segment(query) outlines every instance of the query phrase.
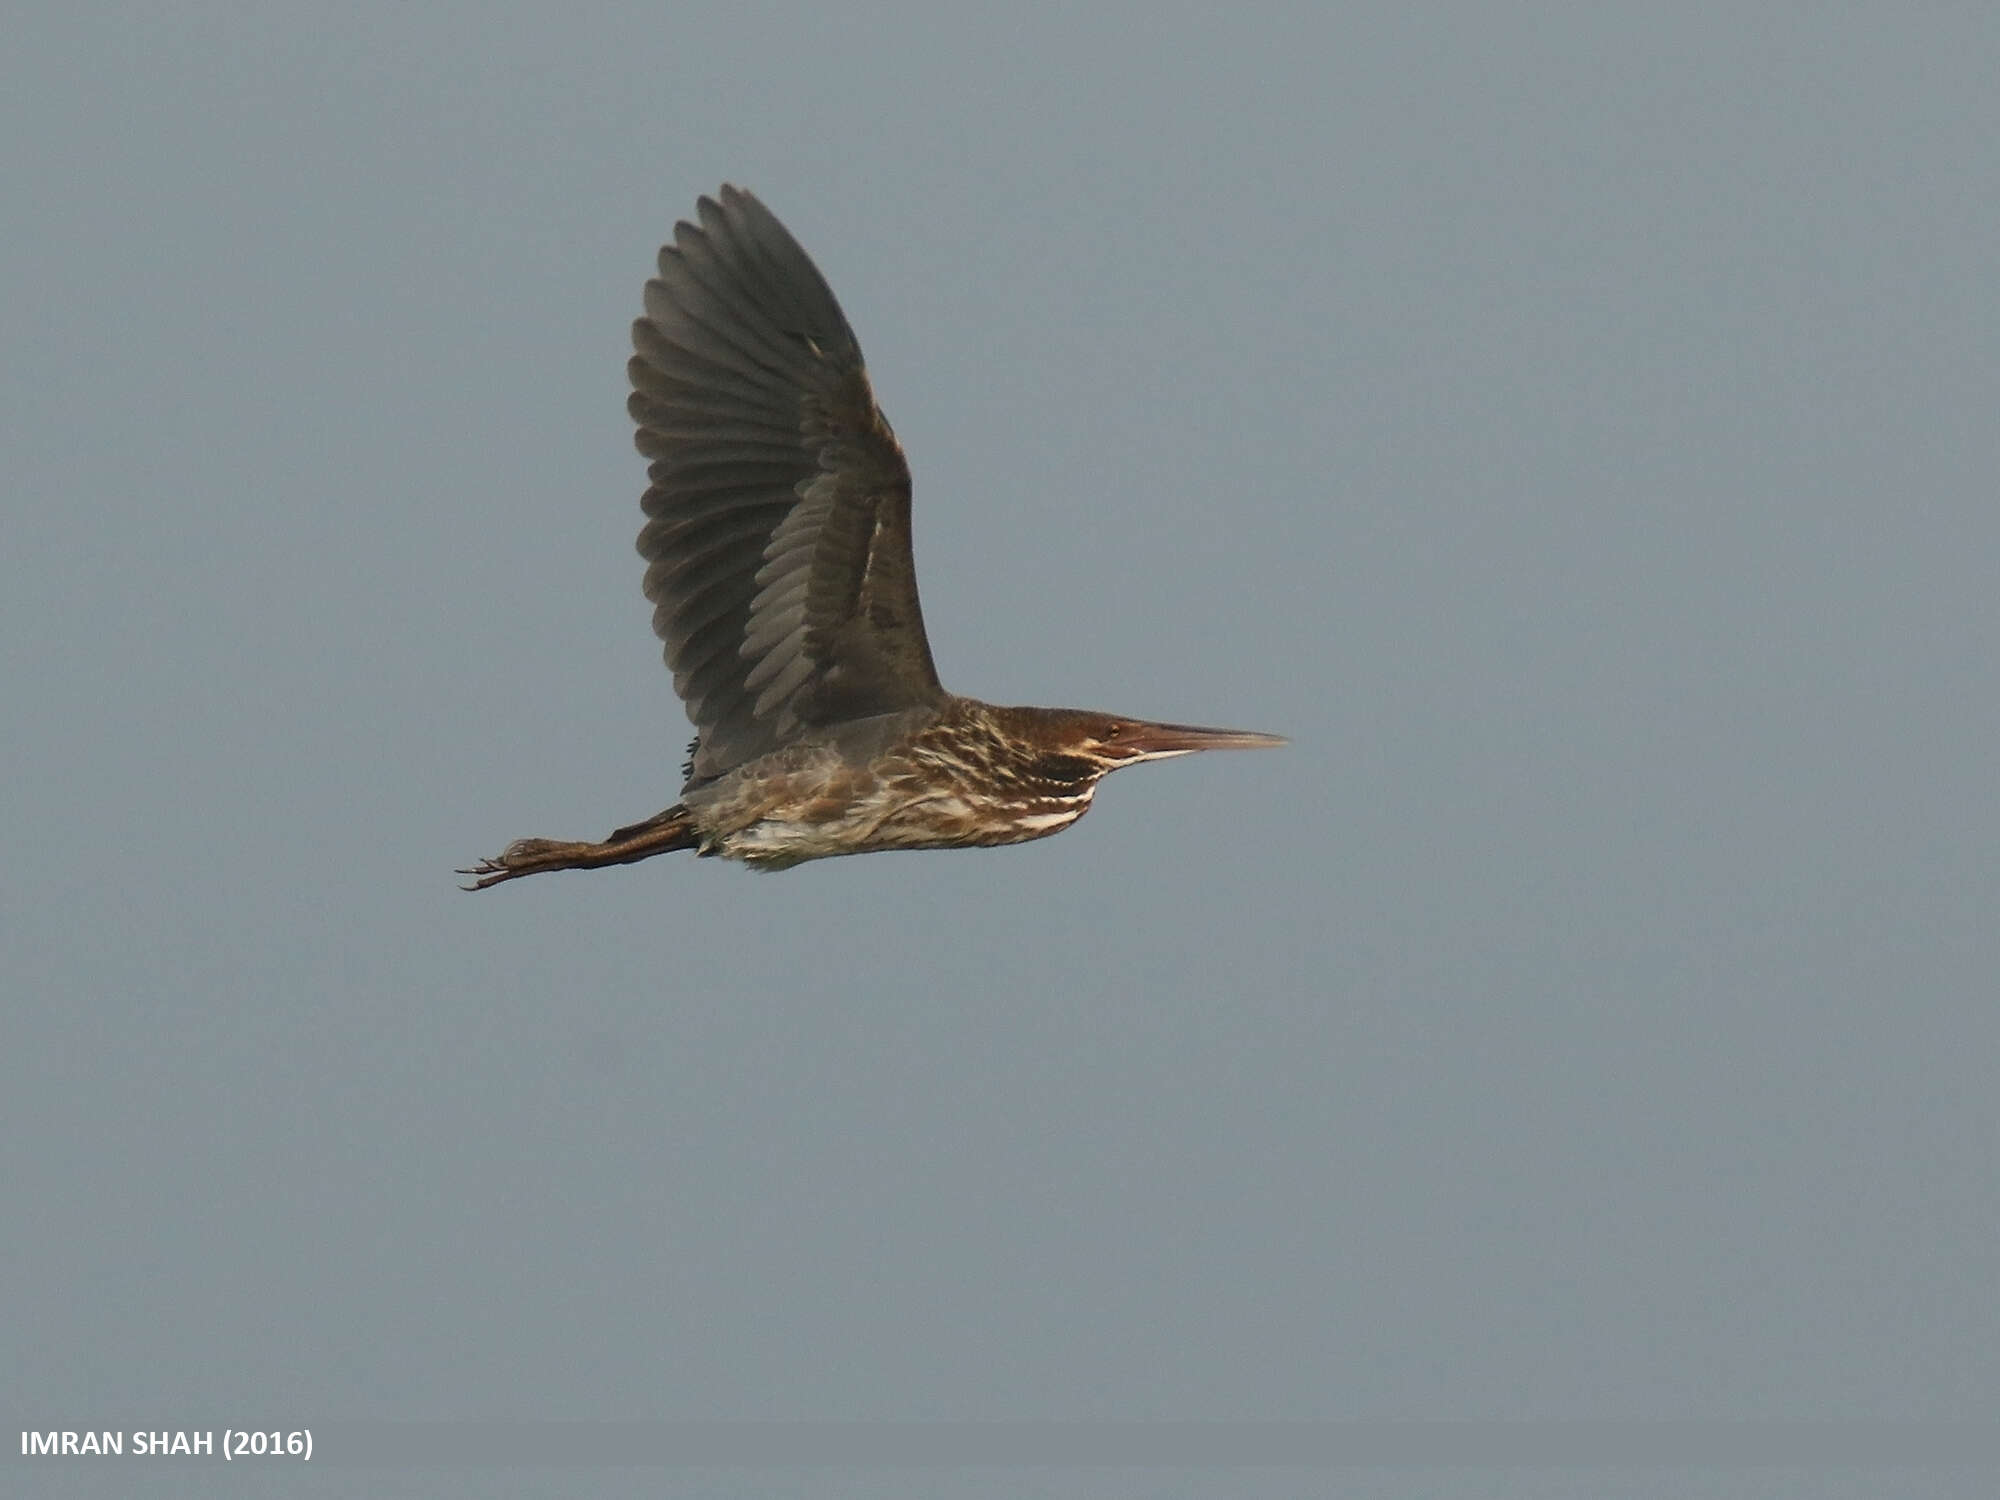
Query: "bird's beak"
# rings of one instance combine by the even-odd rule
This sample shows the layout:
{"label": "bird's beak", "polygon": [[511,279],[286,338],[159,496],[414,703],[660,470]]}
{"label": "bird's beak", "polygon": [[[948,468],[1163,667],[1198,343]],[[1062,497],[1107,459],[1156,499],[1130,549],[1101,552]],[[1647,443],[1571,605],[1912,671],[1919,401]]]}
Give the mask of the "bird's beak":
{"label": "bird's beak", "polygon": [[1286,739],[1280,736],[1250,731],[1145,722],[1128,722],[1117,741],[1120,746],[1137,751],[1140,759],[1162,758],[1206,750],[1272,748],[1286,745]]}

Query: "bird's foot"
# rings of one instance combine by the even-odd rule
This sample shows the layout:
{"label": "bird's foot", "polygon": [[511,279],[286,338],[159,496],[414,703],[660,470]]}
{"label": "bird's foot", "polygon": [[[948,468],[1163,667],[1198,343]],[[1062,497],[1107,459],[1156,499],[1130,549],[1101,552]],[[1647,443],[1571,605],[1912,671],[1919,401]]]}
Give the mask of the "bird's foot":
{"label": "bird's foot", "polygon": [[604,843],[578,842],[533,838],[514,841],[501,855],[455,872],[476,878],[464,890],[481,890],[521,876],[566,869],[588,869],[636,862],[660,853],[696,848],[699,840],[686,809],[678,805],[650,819],[618,830]]}
{"label": "bird's foot", "polygon": [[476,877],[473,882],[460,887],[468,891],[479,890],[522,876],[564,869],[589,867],[591,855],[603,847],[595,844],[530,838],[515,841],[497,858],[480,860],[475,866],[458,869],[455,873]]}

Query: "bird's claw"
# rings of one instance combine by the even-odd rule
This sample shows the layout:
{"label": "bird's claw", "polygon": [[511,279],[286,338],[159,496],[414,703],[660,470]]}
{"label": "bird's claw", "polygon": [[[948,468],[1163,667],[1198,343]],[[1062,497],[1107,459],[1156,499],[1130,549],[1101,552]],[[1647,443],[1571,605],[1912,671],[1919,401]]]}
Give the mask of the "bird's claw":
{"label": "bird's claw", "polygon": [[474,881],[460,886],[460,890],[471,891],[481,890],[526,872],[512,870],[495,860],[485,859],[470,867],[461,867],[453,872],[462,875],[477,877]]}
{"label": "bird's claw", "polygon": [[460,887],[467,891],[482,890],[512,879],[546,870],[566,867],[561,855],[580,846],[543,839],[522,839],[512,843],[499,857],[481,860],[473,866],[457,869],[455,873],[476,877],[472,883]]}

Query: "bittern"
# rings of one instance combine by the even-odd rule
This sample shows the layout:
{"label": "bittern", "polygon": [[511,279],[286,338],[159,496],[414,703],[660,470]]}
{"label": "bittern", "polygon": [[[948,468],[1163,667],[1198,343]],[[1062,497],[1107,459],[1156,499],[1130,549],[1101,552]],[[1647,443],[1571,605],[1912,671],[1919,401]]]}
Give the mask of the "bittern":
{"label": "bittern", "polygon": [[934,668],[921,617],[910,544],[911,477],[901,448],[874,398],[859,346],[825,279],[783,225],[750,193],[725,185],[661,251],[633,337],[628,408],[650,468],[638,549],[647,562],[644,586],[675,686],[696,728],[679,803],[598,843],[524,839],[466,871],[477,890],[532,873],[623,864],[686,848],[776,870],[817,858],[884,850],[1000,845],[1047,837],[1088,811],[1099,780],[1115,768],[1206,750],[1279,746],[1277,735],[1146,721],[1098,711],[996,706],[945,692]]}

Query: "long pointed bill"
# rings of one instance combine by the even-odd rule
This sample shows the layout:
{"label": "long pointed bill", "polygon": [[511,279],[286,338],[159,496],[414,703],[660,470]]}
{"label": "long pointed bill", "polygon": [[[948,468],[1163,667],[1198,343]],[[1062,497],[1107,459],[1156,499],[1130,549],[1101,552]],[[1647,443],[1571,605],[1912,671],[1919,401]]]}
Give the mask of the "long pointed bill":
{"label": "long pointed bill", "polygon": [[1117,748],[1133,752],[1131,762],[1172,757],[1205,750],[1274,748],[1285,745],[1288,741],[1280,736],[1250,731],[1145,722],[1126,722],[1116,742]]}

